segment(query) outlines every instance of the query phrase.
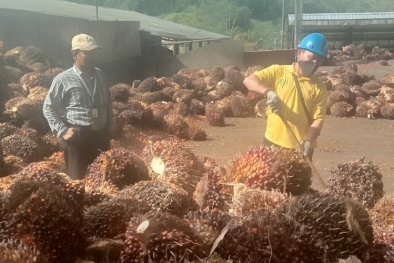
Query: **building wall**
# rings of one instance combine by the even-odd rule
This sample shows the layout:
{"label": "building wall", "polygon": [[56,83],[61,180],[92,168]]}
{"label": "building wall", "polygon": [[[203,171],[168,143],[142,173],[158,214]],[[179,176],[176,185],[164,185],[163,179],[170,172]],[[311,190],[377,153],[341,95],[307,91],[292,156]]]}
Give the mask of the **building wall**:
{"label": "building wall", "polygon": [[41,48],[50,59],[54,66],[58,65],[66,68],[72,65],[71,46],[71,40],[74,35],[81,33],[92,35],[103,48],[104,52],[102,59],[102,63],[108,63],[113,61],[122,60],[126,58],[139,56],[141,52],[139,30],[139,22],[121,21],[92,21],[74,18],[54,16],[46,14],[16,10],[0,9],[0,40],[3,41],[8,49],[18,46],[26,47],[32,45]]}

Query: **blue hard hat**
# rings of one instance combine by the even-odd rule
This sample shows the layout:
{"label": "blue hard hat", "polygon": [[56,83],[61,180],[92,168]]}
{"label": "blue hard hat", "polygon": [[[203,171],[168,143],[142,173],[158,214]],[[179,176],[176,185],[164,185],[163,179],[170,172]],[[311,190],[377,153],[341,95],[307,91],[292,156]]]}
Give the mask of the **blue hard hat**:
{"label": "blue hard hat", "polygon": [[311,34],[306,36],[297,47],[300,49],[308,50],[314,53],[324,57],[327,58],[328,54],[328,43],[324,35],[319,33],[313,33]]}

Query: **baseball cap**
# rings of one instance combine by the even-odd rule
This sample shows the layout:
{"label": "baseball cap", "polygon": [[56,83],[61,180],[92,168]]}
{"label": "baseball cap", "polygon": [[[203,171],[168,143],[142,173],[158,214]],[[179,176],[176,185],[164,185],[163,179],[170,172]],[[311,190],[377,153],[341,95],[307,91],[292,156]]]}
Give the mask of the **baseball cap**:
{"label": "baseball cap", "polygon": [[97,48],[100,48],[93,37],[86,34],[80,34],[75,36],[74,36],[72,40],[72,51],[77,50],[88,51],[93,50]]}

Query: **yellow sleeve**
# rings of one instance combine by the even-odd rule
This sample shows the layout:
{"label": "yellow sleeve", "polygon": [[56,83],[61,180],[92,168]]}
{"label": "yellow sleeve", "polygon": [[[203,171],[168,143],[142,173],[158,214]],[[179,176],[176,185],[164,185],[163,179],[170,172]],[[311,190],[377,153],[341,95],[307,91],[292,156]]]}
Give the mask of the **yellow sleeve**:
{"label": "yellow sleeve", "polygon": [[322,120],[324,117],[326,113],[327,104],[327,100],[328,94],[327,89],[324,83],[320,82],[317,87],[318,89],[317,98],[316,96],[314,111],[313,118],[316,120]]}
{"label": "yellow sleeve", "polygon": [[259,78],[265,85],[269,86],[269,88],[275,89],[275,85],[277,76],[278,76],[278,72],[280,67],[279,65],[272,65],[260,71],[258,71],[254,73],[253,74]]}

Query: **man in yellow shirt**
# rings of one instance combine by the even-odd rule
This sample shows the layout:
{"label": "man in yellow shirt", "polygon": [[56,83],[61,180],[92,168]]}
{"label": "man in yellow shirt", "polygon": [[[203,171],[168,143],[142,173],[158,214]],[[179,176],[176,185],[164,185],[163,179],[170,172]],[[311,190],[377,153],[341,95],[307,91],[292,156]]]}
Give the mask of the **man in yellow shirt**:
{"label": "man in yellow shirt", "polygon": [[326,110],[327,90],[325,86],[314,74],[318,68],[327,57],[328,49],[326,38],[322,34],[314,33],[305,37],[298,46],[297,55],[297,61],[291,65],[273,65],[263,70],[256,72],[245,79],[244,84],[251,91],[266,95],[268,108],[267,111],[267,125],[264,141],[266,145],[275,145],[286,148],[297,149],[299,145],[295,141],[277,113],[281,113],[284,119],[289,125],[304,148],[304,156],[312,157],[314,148],[316,147],[316,140],[323,126],[323,120]]}

